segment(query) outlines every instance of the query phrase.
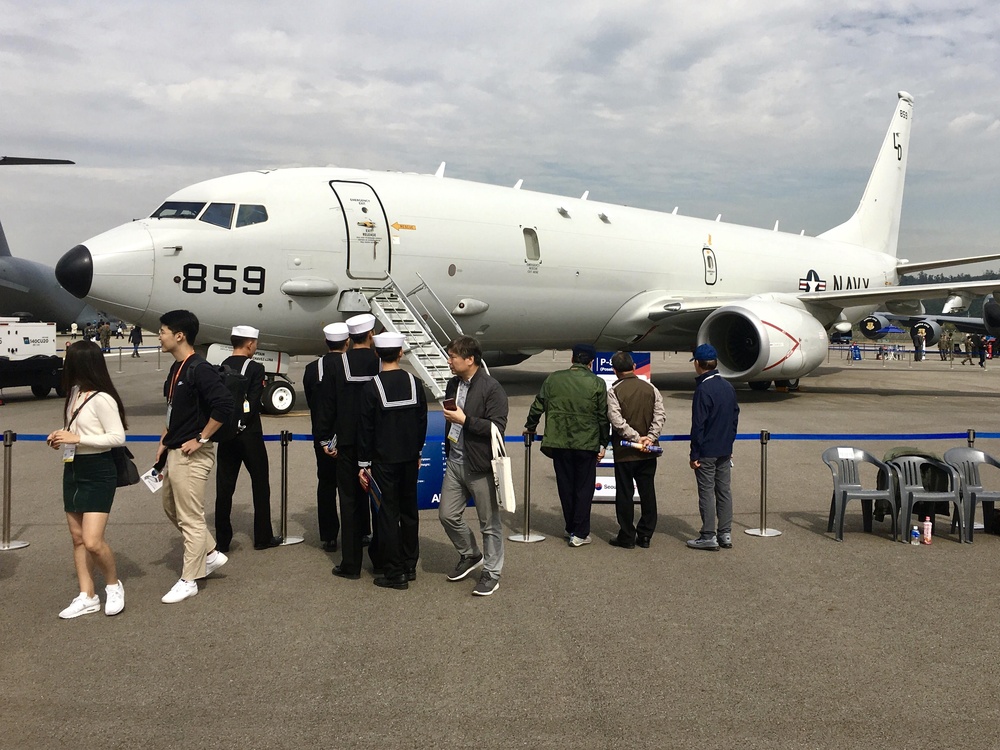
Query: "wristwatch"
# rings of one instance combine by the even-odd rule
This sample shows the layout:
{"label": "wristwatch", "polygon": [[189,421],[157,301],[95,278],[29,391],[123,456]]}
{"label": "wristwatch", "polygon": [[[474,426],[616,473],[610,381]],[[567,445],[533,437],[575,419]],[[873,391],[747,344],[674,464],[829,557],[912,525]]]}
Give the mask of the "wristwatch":
{"label": "wristwatch", "polygon": [[198,443],[201,444],[205,444],[209,442],[209,438],[204,438],[200,433],[197,438]]}

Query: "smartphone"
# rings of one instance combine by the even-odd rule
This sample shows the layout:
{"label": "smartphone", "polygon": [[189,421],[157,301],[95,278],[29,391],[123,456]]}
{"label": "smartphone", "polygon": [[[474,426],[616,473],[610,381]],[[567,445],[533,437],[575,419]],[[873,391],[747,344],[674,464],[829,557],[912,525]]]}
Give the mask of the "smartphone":
{"label": "smartphone", "polygon": [[443,405],[444,410],[456,410],[457,406],[456,402],[454,398],[449,398],[444,400]]}

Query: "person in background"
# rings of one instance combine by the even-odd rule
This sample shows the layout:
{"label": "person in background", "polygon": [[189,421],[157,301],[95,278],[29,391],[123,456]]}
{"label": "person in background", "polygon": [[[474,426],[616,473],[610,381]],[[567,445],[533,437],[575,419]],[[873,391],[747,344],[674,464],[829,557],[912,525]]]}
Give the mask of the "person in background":
{"label": "person in background", "polygon": [[142,329],[137,325],[133,325],[129,335],[128,341],[133,345],[133,351],[131,356],[138,359],[140,356],[138,351],[143,342]]}
{"label": "person in background", "polygon": [[[333,392],[337,369],[342,367],[341,354],[347,350],[349,333],[346,323],[338,322],[324,326],[323,331],[328,353],[306,365],[302,380],[310,415],[317,469],[317,511],[320,540],[324,551],[333,552],[338,549],[338,537],[340,533],[340,521],[337,510],[337,459],[330,455],[324,450],[325,444],[320,436],[324,423],[335,423],[335,415],[324,414],[323,409],[335,408],[336,404]],[[331,395],[322,398],[323,389],[329,389]]]}
{"label": "person in background", "polygon": [[125,607],[124,588],[117,575],[114,553],[105,540],[105,532],[117,486],[117,470],[110,449],[125,444],[126,419],[123,403],[110,377],[100,348],[95,342],[81,341],[73,344],[66,349],[62,386],[68,394],[64,406],[64,427],[47,435],[47,445],[63,451],[63,501],[73,546],[73,554],[80,594],[58,615],[65,620],[100,611],[100,599],[96,594],[92,571],[93,563],[102,572],[106,586],[105,615],[118,615]]}
{"label": "person in background", "polygon": [[690,435],[690,467],[695,471],[699,497],[699,509],[702,525],[699,537],[688,541],[686,546],[696,549],[715,551],[732,547],[731,529],[733,513],[731,486],[732,453],[738,427],[739,410],[734,387],[723,379],[717,369],[717,352],[711,344],[701,344],[694,351],[693,360],[697,383],[692,404],[692,423]]}
{"label": "person in background", "polygon": [[972,335],[967,333],[964,338],[963,342],[964,356],[961,362],[962,365],[968,364],[972,365]]}
{"label": "person in background", "polygon": [[569,547],[578,547],[591,543],[590,530],[591,510],[595,488],[597,464],[604,456],[610,433],[607,405],[607,388],[603,380],[591,372],[590,365],[596,355],[596,349],[590,344],[578,344],[572,349],[571,368],[553,373],[547,377],[530,408],[524,431],[526,438],[532,439],[542,415],[546,419],[541,451],[553,461]]}

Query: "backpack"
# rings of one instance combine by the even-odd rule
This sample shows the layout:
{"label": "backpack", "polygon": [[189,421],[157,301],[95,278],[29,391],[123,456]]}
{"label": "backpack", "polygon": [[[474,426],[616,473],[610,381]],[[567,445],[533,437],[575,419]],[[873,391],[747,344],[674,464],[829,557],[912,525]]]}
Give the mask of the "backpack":
{"label": "backpack", "polygon": [[247,398],[249,379],[246,375],[246,371],[252,359],[248,357],[239,371],[223,363],[216,368],[225,387],[232,395],[234,407],[229,417],[212,436],[213,442],[223,442],[233,439],[243,431],[247,426],[243,421],[244,417],[243,405]]}

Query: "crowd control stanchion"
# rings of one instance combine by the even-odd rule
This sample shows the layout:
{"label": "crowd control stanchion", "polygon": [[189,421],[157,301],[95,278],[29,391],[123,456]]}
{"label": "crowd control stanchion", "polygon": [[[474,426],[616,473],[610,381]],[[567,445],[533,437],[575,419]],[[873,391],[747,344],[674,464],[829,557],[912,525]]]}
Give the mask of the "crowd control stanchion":
{"label": "crowd control stanchion", "polygon": [[543,541],[546,536],[539,534],[530,534],[530,477],[531,455],[531,445],[535,436],[529,432],[524,435],[525,450],[524,489],[524,496],[523,503],[524,509],[523,534],[512,534],[508,536],[508,540],[516,542],[522,542],[527,543]]}
{"label": "crowd control stanchion", "polygon": [[118,347],[119,353],[118,351],[119,357],[119,367],[116,374],[121,374],[124,372],[123,368],[122,351],[122,347],[120,346]]}
{"label": "crowd control stanchion", "polygon": [[158,372],[162,371],[161,362],[162,346],[157,348],[157,362],[156,371]]}
{"label": "crowd control stanchion", "polygon": [[11,461],[12,447],[17,438],[17,434],[7,429],[3,434],[4,455],[3,459],[4,471],[2,537],[0,537],[0,551],[22,548],[28,546],[29,542],[10,540],[11,510],[11,487],[12,481],[11,477],[12,471]]}
{"label": "crowd control stanchion", "polygon": [[281,531],[282,541],[281,546],[287,546],[300,543],[304,541],[304,537],[295,536],[291,538],[287,532],[287,506],[288,484],[288,446],[291,441],[292,436],[292,432],[284,430],[280,432],[281,460]]}
{"label": "crowd control stanchion", "polygon": [[767,444],[770,438],[770,433],[765,430],[760,431],[761,455],[761,473],[760,496],[760,524],[759,528],[746,529],[745,533],[749,535],[764,537],[772,537],[782,535],[779,530],[768,528],[766,523],[767,519],[766,500],[767,468]]}
{"label": "crowd control stanchion", "polygon": [[975,441],[976,437],[976,433],[974,429],[968,429],[967,434],[967,440],[969,448],[974,448]]}

